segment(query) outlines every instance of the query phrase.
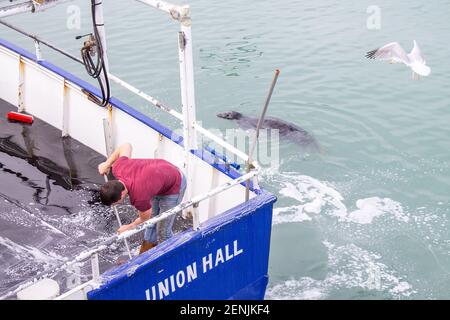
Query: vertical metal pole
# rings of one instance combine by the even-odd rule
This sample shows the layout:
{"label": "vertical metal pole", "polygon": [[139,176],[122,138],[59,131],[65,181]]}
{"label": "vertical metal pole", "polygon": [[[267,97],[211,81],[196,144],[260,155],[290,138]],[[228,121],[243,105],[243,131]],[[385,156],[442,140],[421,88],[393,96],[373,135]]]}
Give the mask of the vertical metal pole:
{"label": "vertical metal pole", "polygon": [[96,253],[91,256],[91,260],[92,278],[95,282],[96,281],[100,278],[99,261],[98,254]]}
{"label": "vertical metal pole", "polygon": [[[193,185],[194,167],[190,163],[190,156],[191,150],[198,149],[197,144],[196,131],[194,127],[196,120],[195,91],[194,83],[193,60],[191,26],[191,20],[189,17],[185,17],[181,22],[181,30],[178,35],[179,53],[180,75],[181,98],[182,102],[183,124],[184,152],[185,152],[184,167],[184,171],[186,175],[187,184],[185,196],[189,199],[193,197]],[[194,229],[198,229],[199,223],[198,209],[195,205],[192,209],[193,211],[193,224]]]}
{"label": "vertical metal pole", "polygon": [[22,56],[19,56],[19,69],[18,90],[18,112],[24,112],[25,110],[24,100],[25,100],[24,96],[25,84],[25,64],[23,60],[22,61]]}
{"label": "vertical metal pole", "polygon": [[[106,88],[106,82],[105,75],[109,73],[109,63],[107,53],[106,35],[104,23],[103,8],[103,0],[95,0],[95,13],[96,27],[98,31],[98,35],[100,39],[96,39],[101,42],[104,65],[104,69],[102,74],[100,76],[103,83],[104,88]],[[111,129],[112,115],[112,110],[109,104],[109,119],[104,119],[103,124],[104,124],[105,146],[106,144],[107,157],[112,153],[112,133]],[[113,206],[113,208],[115,215],[120,227],[122,226],[121,220],[116,206]],[[131,259],[132,257],[131,253],[127,239],[124,239],[124,243],[126,247],[129,258]],[[104,175],[105,182],[108,182],[108,178],[107,175]]]}
{"label": "vertical metal pole", "polygon": [[[215,216],[217,207],[216,205],[217,203],[217,197],[214,196],[209,198],[209,203],[208,218],[211,218]],[[215,188],[219,185],[219,172],[213,167],[211,167],[211,179],[210,190],[214,189]]]}
{"label": "vertical metal pole", "polygon": [[104,118],[103,120],[104,136],[105,140],[106,156],[109,157],[113,152],[113,145],[112,141],[113,141],[111,125],[111,121],[110,117],[108,118]]}
{"label": "vertical metal pole", "polygon": [[[112,151],[112,138],[110,122],[112,120],[105,119],[103,119],[104,133],[106,150],[108,158],[111,155]],[[122,226],[121,220],[118,211],[117,206],[113,205],[113,209],[117,220],[120,227]],[[124,240],[125,247],[126,247],[129,258],[131,259],[132,257],[128,242],[126,238]],[[105,182],[108,182],[108,178],[106,174],[104,176]],[[111,109],[109,109],[110,115],[111,113]],[[110,118],[111,119],[111,115]]]}
{"label": "vertical metal pole", "polygon": [[[252,144],[250,147],[249,156],[247,166],[247,172],[249,172],[251,168],[251,164],[253,161],[253,155],[259,136],[259,132],[264,120],[268,107],[272,94],[278,78],[280,71],[279,69],[275,69],[275,74],[270,87],[269,92],[266,98],[264,106],[260,117],[257,126],[254,139]],[[249,200],[249,196],[250,180],[247,180],[246,183],[245,200],[247,201]]]}
{"label": "vertical metal pole", "polygon": [[186,169],[187,160],[189,149],[189,122],[188,103],[187,86],[187,82],[186,77],[187,79],[185,64],[185,57],[184,53],[185,47],[185,38],[183,32],[179,32],[178,36],[179,52],[180,76],[181,101],[182,103],[183,125],[183,132],[185,156],[185,162],[184,164]]}
{"label": "vertical metal pole", "polygon": [[81,269],[79,265],[80,264],[75,264],[68,266],[66,270],[68,272],[72,274],[68,276],[66,280],[66,285],[68,289],[71,289],[81,285],[81,276],[80,278]]}
{"label": "vertical metal pole", "polygon": [[156,159],[157,158],[162,154],[160,149],[162,148],[162,144],[164,136],[160,133],[159,133],[156,138],[154,154],[154,158]]}
{"label": "vertical metal pole", "polygon": [[42,52],[40,47],[40,43],[38,41],[34,41],[35,45],[35,47],[36,57],[38,62],[44,60],[42,56]]}
{"label": "vertical metal pole", "polygon": [[63,85],[63,108],[62,113],[63,117],[62,122],[62,137],[65,137],[69,135],[69,100],[68,102],[69,96],[68,98],[69,93],[69,89],[67,85],[67,82],[64,78]]}
{"label": "vertical metal pole", "polygon": [[194,128],[194,124],[196,120],[195,88],[194,81],[193,54],[192,38],[191,29],[191,24],[190,20],[184,20],[181,25],[181,31],[184,35],[184,40],[185,48],[184,48],[186,81],[187,99],[187,109],[189,121],[189,145],[191,149],[197,149],[197,138],[196,131]]}

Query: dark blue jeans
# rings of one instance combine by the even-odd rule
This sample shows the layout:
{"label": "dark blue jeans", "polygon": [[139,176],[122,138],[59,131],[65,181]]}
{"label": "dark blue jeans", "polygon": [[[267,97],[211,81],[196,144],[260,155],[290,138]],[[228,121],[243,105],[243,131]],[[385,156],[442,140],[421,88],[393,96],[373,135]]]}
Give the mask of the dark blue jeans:
{"label": "dark blue jeans", "polygon": [[[180,171],[182,178],[180,189],[180,191],[178,194],[163,196],[155,196],[152,200],[152,217],[157,217],[161,213],[173,208],[182,202],[184,195],[186,187],[186,179],[184,175]],[[160,243],[172,237],[173,233],[172,229],[176,216],[180,213],[177,213],[169,217],[146,229],[144,235],[144,240],[153,243]]]}

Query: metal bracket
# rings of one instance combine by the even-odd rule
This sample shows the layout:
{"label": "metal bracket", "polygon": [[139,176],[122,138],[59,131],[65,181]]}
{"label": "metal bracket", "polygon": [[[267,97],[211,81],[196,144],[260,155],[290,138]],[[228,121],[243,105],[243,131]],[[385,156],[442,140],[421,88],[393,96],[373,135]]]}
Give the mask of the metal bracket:
{"label": "metal bracket", "polygon": [[255,169],[255,165],[254,167],[253,163],[248,163],[248,161],[246,165],[249,171],[250,170],[254,170]]}
{"label": "metal bracket", "polygon": [[186,40],[184,34],[185,33],[181,31],[178,33],[179,37],[179,46],[181,50],[184,50],[186,45]]}
{"label": "metal bracket", "polygon": [[32,7],[31,12],[34,13],[35,13],[37,8],[42,5],[44,4],[45,0],[32,0]]}
{"label": "metal bracket", "polygon": [[42,56],[42,50],[41,50],[39,41],[35,40],[35,48],[36,56],[36,60],[39,62],[43,60],[44,60]]}
{"label": "metal bracket", "polygon": [[92,93],[85,89],[81,89],[82,93],[84,93],[88,100],[92,102],[101,107],[103,107],[102,104],[101,100],[99,100],[99,98]]}
{"label": "metal bracket", "polygon": [[190,7],[188,6],[173,6],[169,11],[169,13],[173,19],[178,21],[182,24],[186,26],[191,26],[192,22],[191,23],[190,11]]}

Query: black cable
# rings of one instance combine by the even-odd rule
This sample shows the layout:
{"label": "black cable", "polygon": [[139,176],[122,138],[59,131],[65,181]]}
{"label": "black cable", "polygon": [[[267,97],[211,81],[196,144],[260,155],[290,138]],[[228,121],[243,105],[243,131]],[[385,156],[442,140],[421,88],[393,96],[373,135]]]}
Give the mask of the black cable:
{"label": "black cable", "polygon": [[101,68],[100,68],[98,76],[100,76],[101,72],[103,71],[105,81],[106,85],[106,94],[104,94],[104,89],[100,79],[99,81],[102,91],[103,96],[102,97],[102,106],[105,107],[108,105],[110,97],[110,88],[109,81],[107,73],[106,66],[104,59],[104,53],[98,30],[98,26],[95,15],[96,5],[95,0],[91,0],[92,6],[92,15],[94,31],[96,39],[100,39],[97,41],[98,45],[99,55],[101,63]]}
{"label": "black cable", "polygon": [[[95,13],[96,13],[96,6],[102,3],[95,4],[95,0],[91,0],[91,11],[95,44],[90,43],[89,45],[85,45],[81,50],[82,59],[85,66],[86,70],[90,76],[98,80],[102,95],[102,101],[97,101],[101,106],[105,107],[108,105],[110,98],[110,86],[105,63],[104,57],[104,53],[102,44],[98,29],[101,25],[97,24]],[[96,52],[97,58],[95,62],[93,60],[91,56],[91,48],[94,44],[96,47]],[[105,81],[106,89],[101,78],[102,73]]]}
{"label": "black cable", "polygon": [[[102,97],[101,102],[95,95],[91,95],[92,100],[103,107],[108,105],[110,98],[110,85],[105,62],[103,48],[99,34],[98,27],[103,25],[98,25],[95,16],[96,8],[101,2],[96,5],[95,0],[91,0],[91,11],[95,43],[91,43],[82,47],[81,52],[82,60],[79,59],[49,43],[8,23],[0,19],[0,23],[38,42],[43,44],[56,51],[84,65],[89,75],[98,81],[100,88]],[[95,62],[93,61],[90,53],[92,46],[96,46],[96,52],[97,58]],[[0,0],[0,2],[15,2],[19,0]],[[100,76],[103,72],[106,88]]]}

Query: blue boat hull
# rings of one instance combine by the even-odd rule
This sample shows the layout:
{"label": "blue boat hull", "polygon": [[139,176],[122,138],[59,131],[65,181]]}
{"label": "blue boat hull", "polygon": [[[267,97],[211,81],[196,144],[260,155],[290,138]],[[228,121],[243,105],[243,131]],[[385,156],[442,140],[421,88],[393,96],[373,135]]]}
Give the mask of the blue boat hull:
{"label": "blue boat hull", "polygon": [[195,300],[200,299],[239,299],[258,300],[263,299],[268,281],[268,270],[273,204],[277,199],[271,194],[262,191],[258,196],[208,221],[197,231],[189,230],[179,234],[153,249],[131,260],[126,264],[109,271],[102,276],[103,284],[98,288],[88,293],[88,299],[136,299],[140,300],[181,299]]}

